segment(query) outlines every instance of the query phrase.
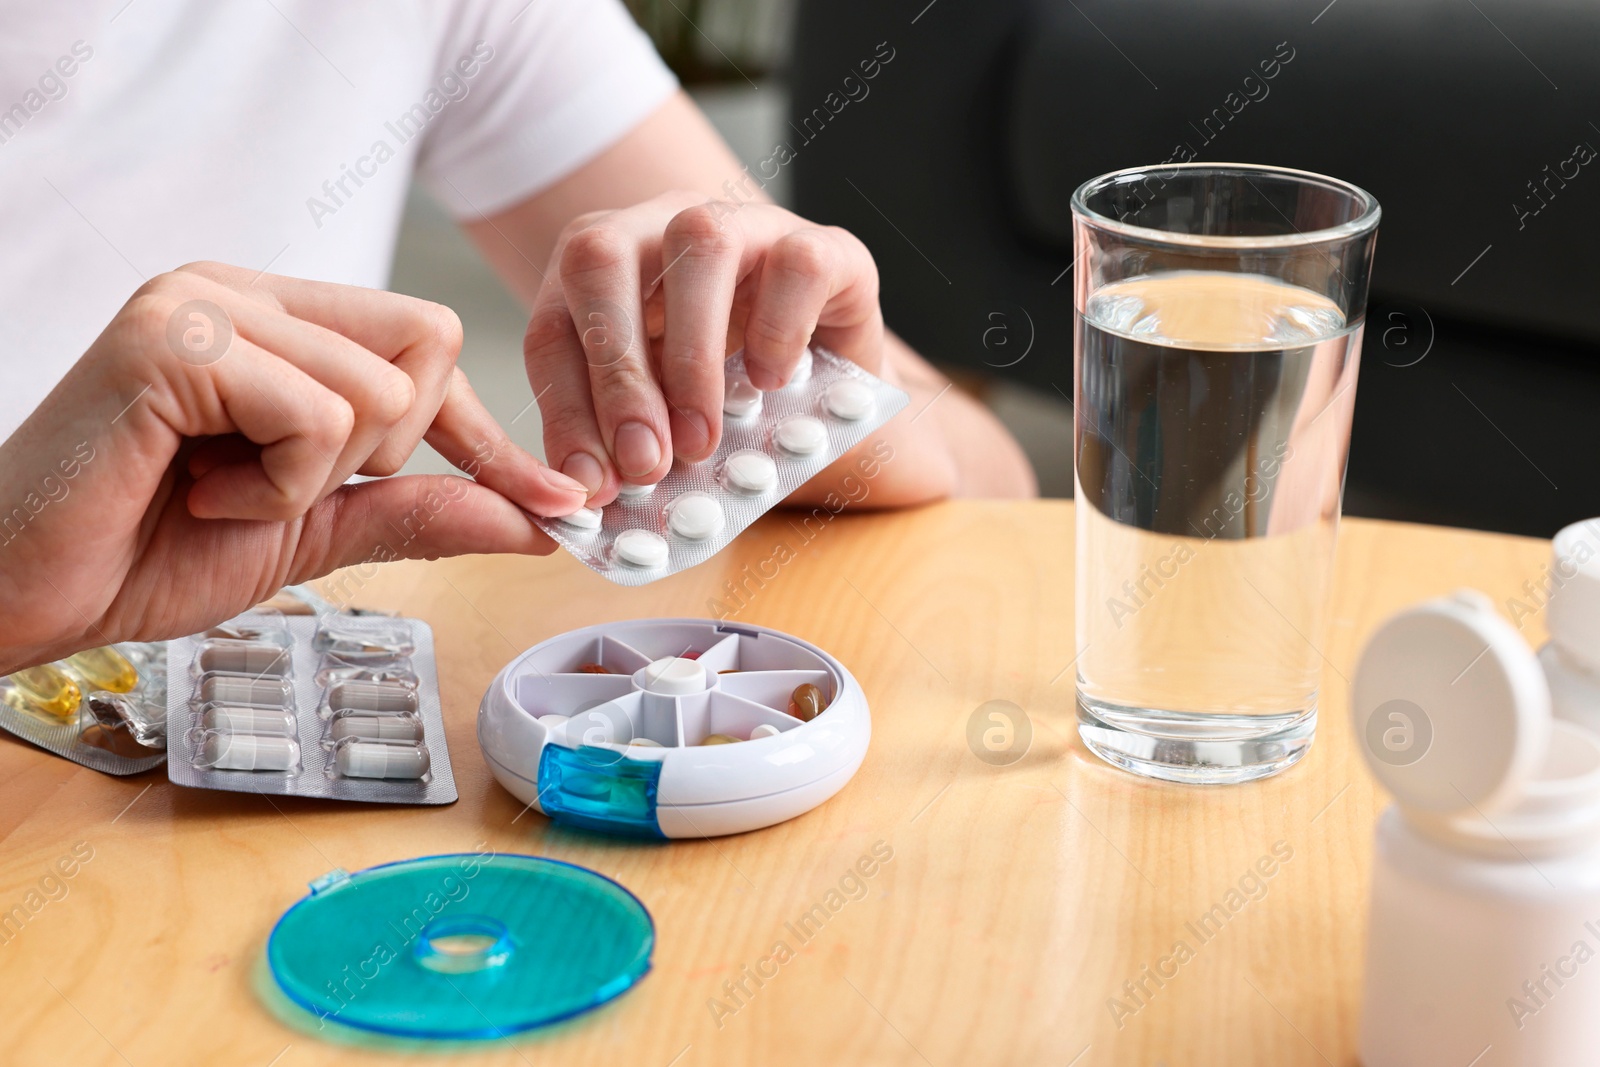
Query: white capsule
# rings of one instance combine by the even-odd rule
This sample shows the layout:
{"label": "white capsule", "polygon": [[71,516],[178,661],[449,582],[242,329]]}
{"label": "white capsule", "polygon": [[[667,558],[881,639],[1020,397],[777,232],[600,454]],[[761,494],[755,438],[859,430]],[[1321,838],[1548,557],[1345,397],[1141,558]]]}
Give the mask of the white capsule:
{"label": "white capsule", "polygon": [[729,379],[726,386],[723,407],[724,414],[741,419],[752,417],[762,409],[762,393],[743,377]]}
{"label": "white capsule", "polygon": [[428,748],[419,744],[396,744],[377,741],[347,741],[336,748],[336,768],[341,776],[362,778],[419,779],[428,773],[430,766]]}
{"label": "white capsule", "polygon": [[328,688],[327,707],[330,714],[346,710],[360,712],[376,713],[417,712],[419,707],[418,695],[414,689],[397,683],[343,681]]}
{"label": "white capsule", "polygon": [[723,463],[721,483],[731,491],[748,494],[758,494],[768,492],[777,484],[777,466],[770,455],[756,449],[742,449],[729,454]]}
{"label": "white capsule", "polygon": [[785,451],[798,456],[807,456],[819,451],[827,442],[827,429],[820,420],[810,415],[790,415],[779,421],[774,430],[774,442]]}
{"label": "white capsule", "polygon": [[649,495],[655,488],[655,483],[645,485],[624,484],[619,487],[618,496],[625,498],[636,498]]}
{"label": "white capsule", "polygon": [[851,421],[858,421],[869,416],[875,408],[875,400],[871,389],[864,383],[850,379],[837,381],[827,389],[824,399],[827,410],[836,417]]}
{"label": "white capsule", "polygon": [[224,640],[211,640],[202,646],[195,658],[194,667],[196,673],[220,672],[251,675],[257,677],[267,676],[280,677],[290,673],[291,658],[288,650],[273,643]]}
{"label": "white capsule", "polygon": [[566,525],[581,529],[588,530],[598,529],[601,525],[602,520],[601,513],[598,509],[584,507],[568,515],[559,517],[558,521]]}
{"label": "white capsule", "polygon": [[776,726],[769,724],[760,724],[753,728],[749,736],[749,740],[757,740],[769,737],[778,736],[781,731]]}
{"label": "white capsule", "polygon": [[290,738],[216,731],[205,734],[194,764],[199,767],[223,770],[244,770],[287,771],[299,763],[299,745]]}
{"label": "white capsule", "polygon": [[657,568],[664,565],[668,558],[668,547],[666,541],[659,535],[651,531],[640,529],[628,529],[617,535],[614,546],[617,558],[625,563],[642,568]]}
{"label": "white capsule", "polygon": [[237,707],[224,705],[207,708],[200,719],[203,729],[227,731],[231,733],[269,736],[294,737],[296,733],[296,723],[292,713],[284,709]]}
{"label": "white capsule", "polygon": [[243,675],[209,674],[201,677],[198,688],[198,702],[203,703],[276,707],[288,707],[294,704],[294,691],[289,680],[276,678],[257,678]]}
{"label": "white capsule", "polygon": [[723,528],[725,519],[722,507],[709,493],[696,491],[680,495],[669,505],[667,514],[669,530],[681,537],[693,540],[703,540],[714,535]]}
{"label": "white capsule", "polygon": [[421,722],[413,716],[404,714],[376,715],[359,714],[339,716],[332,721],[328,737],[335,742],[349,738],[395,741],[422,741],[424,734]]}

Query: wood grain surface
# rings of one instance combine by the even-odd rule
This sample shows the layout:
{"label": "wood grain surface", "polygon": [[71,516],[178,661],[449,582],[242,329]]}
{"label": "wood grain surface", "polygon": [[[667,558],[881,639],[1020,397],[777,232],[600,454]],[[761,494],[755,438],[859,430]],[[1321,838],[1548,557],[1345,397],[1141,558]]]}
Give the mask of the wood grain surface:
{"label": "wood grain surface", "polygon": [[[1366,635],[1393,609],[1468,584],[1504,603],[1544,574],[1546,542],[1477,533],[1352,520],[1341,531],[1333,621],[1317,649],[1325,661],[1321,733],[1309,757],[1282,777],[1247,786],[1203,789],[1146,782],[1100,764],[1077,741],[1073,716],[1072,508],[1068,502],[953,503],[893,514],[843,515],[804,533],[791,516],[770,515],[709,564],[641,589],[615,588],[568,558],[481,557],[390,565],[343,582],[355,603],[416,615],[434,625],[458,803],[444,808],[378,807],[179,789],[158,771],[115,780],[0,735],[0,911],[43,899],[20,930],[0,932],[0,1064],[231,1064],[280,1067],[392,1061],[412,1048],[324,1030],[273,998],[262,955],[272,923],[323,873],[422,855],[487,848],[557,857],[614,876],[646,902],[658,925],[654,970],[638,988],[597,1013],[549,1032],[447,1050],[467,1063],[689,1067],[700,1064],[818,1064],[1297,1065],[1353,1065],[1373,818],[1383,803],[1355,751],[1346,717],[1347,677]],[[490,778],[474,738],[475,707],[492,676],[519,651],[567,629],[618,618],[710,614],[720,602],[742,619],[794,632],[837,654],[862,681],[875,719],[872,746],[854,781],[821,808],[776,828],[713,841],[645,844],[564,831],[522,807]],[[966,740],[973,711],[991,699],[1020,704],[1033,728],[1027,755],[1007,767],[978,760]],[[790,927],[820,903],[827,918],[803,940]],[[746,583],[736,604],[726,598],[728,581]],[[1543,641],[1540,616],[1525,631]]]}

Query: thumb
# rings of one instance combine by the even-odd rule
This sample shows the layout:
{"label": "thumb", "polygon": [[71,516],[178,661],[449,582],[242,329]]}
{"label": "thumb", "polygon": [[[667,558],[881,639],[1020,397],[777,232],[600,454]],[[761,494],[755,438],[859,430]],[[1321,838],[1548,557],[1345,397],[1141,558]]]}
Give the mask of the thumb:
{"label": "thumb", "polygon": [[304,517],[301,537],[291,564],[288,584],[309,580],[346,565],[402,559],[427,559],[479,553],[549,554],[556,547],[523,510],[498,493],[465,478],[447,475],[410,475],[343,486],[314,506]]}

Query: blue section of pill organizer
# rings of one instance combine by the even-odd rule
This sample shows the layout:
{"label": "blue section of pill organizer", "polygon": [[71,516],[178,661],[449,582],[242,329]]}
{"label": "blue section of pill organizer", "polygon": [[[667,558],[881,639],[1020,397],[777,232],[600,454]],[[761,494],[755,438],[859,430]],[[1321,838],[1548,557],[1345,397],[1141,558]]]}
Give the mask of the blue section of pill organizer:
{"label": "blue section of pill organizer", "polygon": [[267,943],[268,966],[288,999],[325,1020],[360,1029],[411,1038],[484,1039],[553,1024],[594,1009],[630,989],[650,970],[654,925],[644,905],[620,884],[585,868],[541,857],[466,853],[400,861],[349,874],[339,869],[311,883],[311,892],[281,916]]}
{"label": "blue section of pill organizer", "polygon": [[546,743],[541,755],[538,773],[538,794],[540,807],[557,822],[606,833],[664,839],[656,814],[658,784],[662,766],[659,760],[632,760],[611,749],[592,747],[573,749]]}

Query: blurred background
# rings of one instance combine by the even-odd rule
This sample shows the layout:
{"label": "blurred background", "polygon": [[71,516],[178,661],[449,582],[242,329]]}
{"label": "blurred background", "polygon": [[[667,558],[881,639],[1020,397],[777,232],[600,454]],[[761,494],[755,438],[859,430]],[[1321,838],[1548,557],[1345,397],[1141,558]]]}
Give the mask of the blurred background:
{"label": "blurred background", "polygon": [[[846,226],[867,242],[879,264],[888,325],[996,412],[1024,445],[1046,496],[1071,496],[1071,191],[1106,170],[1179,158],[1268,163],[1332,173],[1371,190],[1384,207],[1355,413],[1345,513],[1540,535],[1600,511],[1600,473],[1577,432],[1600,412],[1600,270],[1593,244],[1600,239],[1600,65],[1593,62],[1600,6],[1547,0],[1446,0],[1180,3],[1176,0],[931,0],[867,4],[854,0],[629,0],[635,16],[735,152],[754,171],[783,144],[792,156],[766,189],[780,203],[814,220]],[[440,209],[419,188],[412,193],[391,286],[456,307],[467,326],[463,368],[517,442],[542,454],[539,421],[518,355],[526,316]],[[859,78],[858,63],[877,57],[882,67],[870,82]]]}

